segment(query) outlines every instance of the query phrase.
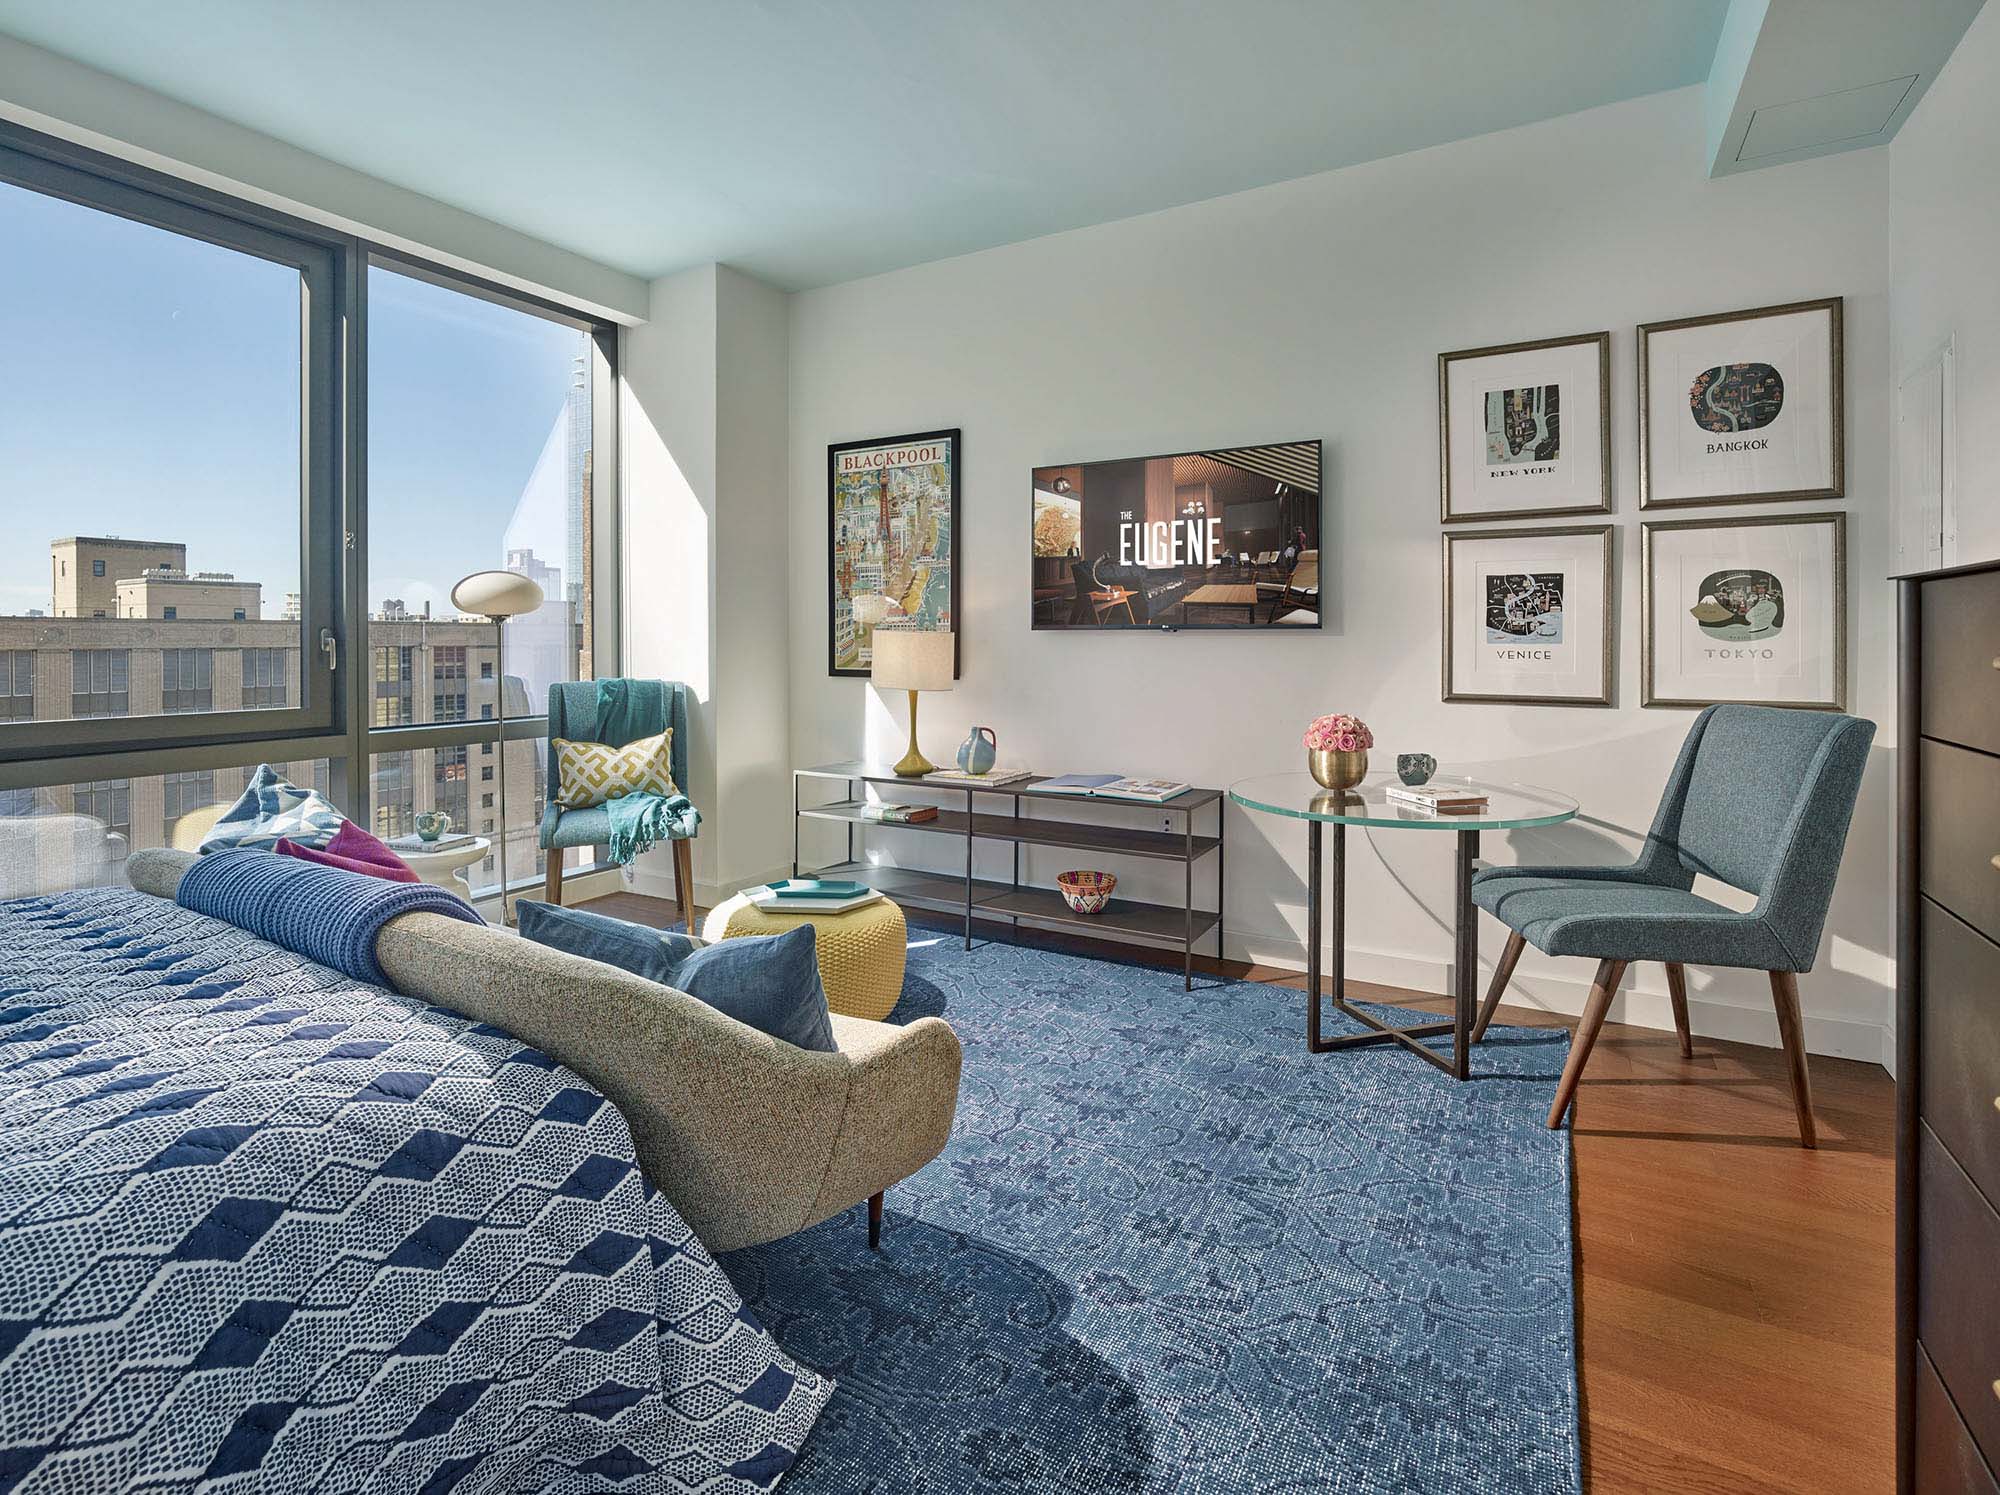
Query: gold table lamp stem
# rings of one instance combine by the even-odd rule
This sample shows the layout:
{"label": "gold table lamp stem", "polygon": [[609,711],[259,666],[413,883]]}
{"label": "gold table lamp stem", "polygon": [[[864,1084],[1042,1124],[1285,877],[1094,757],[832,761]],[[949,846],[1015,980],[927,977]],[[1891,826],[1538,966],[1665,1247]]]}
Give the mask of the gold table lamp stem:
{"label": "gold table lamp stem", "polygon": [[909,700],[909,733],[907,750],[903,758],[894,765],[894,773],[903,777],[916,777],[935,771],[935,766],[920,753],[917,741],[917,715],[918,691],[913,689],[908,692]]}

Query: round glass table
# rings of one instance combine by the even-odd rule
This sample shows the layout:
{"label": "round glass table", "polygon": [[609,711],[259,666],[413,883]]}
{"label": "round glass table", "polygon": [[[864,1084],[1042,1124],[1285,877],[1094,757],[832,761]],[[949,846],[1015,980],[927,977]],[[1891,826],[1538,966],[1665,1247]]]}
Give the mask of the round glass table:
{"label": "round glass table", "polygon": [[[1386,791],[1399,782],[1393,774],[1371,774],[1349,791],[1327,790],[1305,772],[1249,777],[1230,786],[1229,799],[1247,810],[1306,822],[1308,843],[1307,1046],[1310,1052],[1396,1041],[1461,1080],[1469,1077],[1469,1049],[1491,1012],[1474,1013],[1473,993],[1477,978],[1478,932],[1471,891],[1481,832],[1556,825],[1574,818],[1580,809],[1575,799],[1546,789],[1438,773],[1425,787],[1470,789],[1486,796],[1486,804],[1464,813],[1434,811],[1395,800]],[[1345,829],[1350,827],[1455,833],[1457,854],[1453,1018],[1449,1020],[1398,1027],[1348,1003],[1344,995]],[[1321,950],[1323,830],[1332,829],[1330,992],[1322,991]],[[1329,996],[1336,1010],[1363,1026],[1363,1032],[1328,1037],[1321,1032],[1321,995]],[[1452,1033],[1453,1047],[1449,1056],[1422,1043],[1421,1039]],[[1497,971],[1489,1006],[1495,1005],[1512,970]]]}

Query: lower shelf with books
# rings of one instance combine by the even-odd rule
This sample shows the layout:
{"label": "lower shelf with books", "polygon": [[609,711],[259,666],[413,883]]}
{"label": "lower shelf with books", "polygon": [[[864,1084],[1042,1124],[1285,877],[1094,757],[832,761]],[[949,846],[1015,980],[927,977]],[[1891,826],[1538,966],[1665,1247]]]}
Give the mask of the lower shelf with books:
{"label": "lower shelf with books", "polygon": [[[969,948],[975,921],[1004,924],[1011,929],[1055,928],[1182,951],[1185,983],[1191,987],[1194,946],[1213,937],[1213,952],[1222,954],[1224,874],[1223,795],[1213,790],[1190,790],[1160,805],[1147,806],[1038,792],[1036,780],[964,785],[915,782],[853,763],[795,771],[793,875],[854,880],[910,908],[960,916]],[[1058,890],[1022,882],[1020,847],[1060,847],[1114,860],[1122,857],[1183,863],[1186,900],[1179,904],[1144,902],[1117,894],[1102,912],[1086,915],[1073,910]],[[868,827],[880,825],[900,831],[952,837],[964,844],[965,874],[880,865],[864,859],[859,845]],[[798,827],[808,819],[846,823],[848,857],[826,867],[801,866]],[[940,805],[937,817],[913,823],[883,821],[869,814],[868,786],[881,786],[885,799],[892,784],[897,802],[909,791],[925,791],[925,803]],[[981,842],[1012,843],[1015,877],[1010,881],[974,876],[975,846]],[[1195,867],[1214,854],[1214,909],[1195,907]],[[809,802],[800,787],[815,780],[845,781],[838,797]],[[1148,830],[1132,824],[1132,811],[1165,812],[1172,830]],[[1196,818],[1213,806],[1213,834],[1195,834]],[[995,797],[1012,802],[988,809]]]}

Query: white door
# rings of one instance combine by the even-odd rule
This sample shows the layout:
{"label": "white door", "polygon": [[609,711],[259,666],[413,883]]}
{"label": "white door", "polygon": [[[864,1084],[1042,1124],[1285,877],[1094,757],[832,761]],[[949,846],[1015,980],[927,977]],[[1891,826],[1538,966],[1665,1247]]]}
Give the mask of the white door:
{"label": "white door", "polygon": [[1896,451],[1898,467],[1897,504],[1898,571],[1916,571],[1954,564],[1956,550],[1955,436],[1953,414],[1955,391],[1954,346],[1949,340],[1905,373],[1898,386]]}

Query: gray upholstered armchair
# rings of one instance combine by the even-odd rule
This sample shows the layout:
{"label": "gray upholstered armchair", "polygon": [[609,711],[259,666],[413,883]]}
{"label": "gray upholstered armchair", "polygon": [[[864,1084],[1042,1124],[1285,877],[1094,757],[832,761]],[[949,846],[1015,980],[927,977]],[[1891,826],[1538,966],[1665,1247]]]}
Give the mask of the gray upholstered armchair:
{"label": "gray upholstered armchair", "polygon": [[[553,745],[555,739],[595,742],[604,740],[598,731],[597,684],[594,680],[551,684],[548,707],[549,754],[544,814],[539,829],[539,845],[546,850],[545,897],[552,903],[561,904],[562,852],[565,848],[602,845],[611,840],[609,813],[603,806],[566,810],[555,801],[560,787]],[[676,788],[685,793],[688,782],[688,688],[679,682],[663,682],[667,704],[664,721],[646,724],[614,747],[672,728],[670,766]],[[676,893],[685,927],[695,933],[690,840],[673,839]]]}
{"label": "gray upholstered armchair", "polygon": [[[1684,743],[1643,848],[1634,862],[1626,866],[1492,867],[1475,874],[1471,898],[1512,931],[1475,1024],[1474,1041],[1485,1031],[1527,942],[1548,954],[1594,957],[1598,969],[1547,1124],[1559,1126],[1626,968],[1636,960],[1664,962],[1682,1054],[1692,1057],[1683,967],[1690,962],[1767,971],[1790,1073],[1802,1144],[1816,1144],[1796,976],[1813,965],[1875,725],[1841,714],[1722,704],[1702,711]],[[1755,908],[1739,913],[1691,891],[1698,874],[1757,896]]]}

